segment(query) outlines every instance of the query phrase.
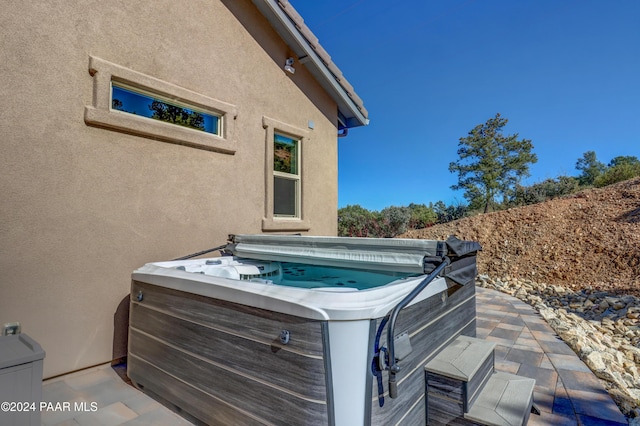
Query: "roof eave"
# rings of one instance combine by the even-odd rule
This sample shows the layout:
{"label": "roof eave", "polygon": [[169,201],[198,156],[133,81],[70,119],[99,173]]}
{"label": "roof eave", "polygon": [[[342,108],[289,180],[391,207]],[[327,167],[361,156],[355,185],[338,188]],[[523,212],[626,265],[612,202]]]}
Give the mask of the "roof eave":
{"label": "roof eave", "polygon": [[356,104],[325,63],[318,55],[302,34],[295,24],[279,5],[277,0],[251,0],[271,24],[276,31],[293,51],[299,60],[310,72],[323,88],[332,98],[337,103],[339,119],[342,128],[351,128],[369,124],[369,120]]}

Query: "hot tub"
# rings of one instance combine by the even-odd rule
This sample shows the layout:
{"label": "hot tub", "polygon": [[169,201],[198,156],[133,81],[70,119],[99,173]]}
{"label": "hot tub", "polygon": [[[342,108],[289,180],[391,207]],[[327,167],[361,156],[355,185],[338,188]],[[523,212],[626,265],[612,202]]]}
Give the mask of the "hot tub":
{"label": "hot tub", "polygon": [[164,403],[177,407],[182,414],[208,424],[356,425],[425,424],[423,365],[460,334],[475,336],[475,255],[480,245],[453,239],[445,241],[256,235],[232,235],[222,257],[150,263],[132,273],[128,375],[137,386]]}

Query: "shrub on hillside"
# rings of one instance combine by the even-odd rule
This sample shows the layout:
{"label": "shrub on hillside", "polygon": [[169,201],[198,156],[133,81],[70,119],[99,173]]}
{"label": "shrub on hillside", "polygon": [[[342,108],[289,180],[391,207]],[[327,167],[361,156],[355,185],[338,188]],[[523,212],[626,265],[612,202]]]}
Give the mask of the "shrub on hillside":
{"label": "shrub on hillside", "polygon": [[573,177],[565,176],[560,176],[555,179],[548,179],[530,186],[524,186],[518,185],[510,199],[509,206],[521,206],[533,204],[573,193],[580,189],[579,180]]}
{"label": "shrub on hillside", "polygon": [[379,217],[379,213],[370,211],[359,205],[349,205],[338,210],[338,236],[366,237],[375,237],[380,233],[378,223]]}
{"label": "shrub on hillside", "polygon": [[640,175],[640,161],[635,157],[617,157],[612,160],[604,173],[598,176],[594,181],[594,185],[597,187],[602,187],[633,178]]}
{"label": "shrub on hillside", "polygon": [[408,227],[411,229],[420,229],[425,228],[432,225],[436,223],[438,218],[436,213],[431,204],[429,207],[424,204],[417,204],[411,203],[408,207],[411,215],[409,220]]}
{"label": "shrub on hillside", "polygon": [[434,210],[437,216],[437,223],[445,223],[460,219],[466,216],[470,213],[470,207],[466,205],[459,203],[455,205],[454,204],[446,205],[441,201],[439,201],[434,204]]}
{"label": "shrub on hillside", "polygon": [[454,206],[446,207],[442,204],[444,211],[441,215],[437,214],[434,208],[430,205],[412,203],[407,207],[390,206],[379,212],[369,210],[359,205],[349,205],[338,210],[338,236],[365,237],[394,238],[410,229],[420,229],[437,223],[439,218],[452,217],[460,214]]}
{"label": "shrub on hillside", "polygon": [[407,207],[401,207],[391,206],[383,209],[380,213],[381,223],[380,221],[381,237],[392,238],[397,236],[407,231],[410,219],[411,219],[411,210]]}

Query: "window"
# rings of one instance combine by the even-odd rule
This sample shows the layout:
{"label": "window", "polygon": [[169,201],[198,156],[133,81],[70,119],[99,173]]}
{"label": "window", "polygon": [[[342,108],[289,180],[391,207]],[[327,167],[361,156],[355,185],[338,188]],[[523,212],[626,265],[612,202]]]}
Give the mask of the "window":
{"label": "window", "polygon": [[96,57],[90,57],[89,72],[93,78],[93,104],[85,107],[85,122],[89,125],[161,141],[229,154],[234,154],[236,150],[234,140],[237,111],[235,106],[200,94],[170,83],[112,63]]}
{"label": "window", "polygon": [[177,102],[163,99],[161,95],[147,93],[140,89],[134,88],[122,83],[112,82],[112,98],[111,103],[112,109],[129,113],[202,131],[220,136],[220,115],[203,111],[188,105],[179,105]]}
{"label": "window", "polygon": [[274,189],[273,213],[275,217],[299,217],[300,184],[299,161],[299,141],[295,139],[275,132],[274,137],[273,161]]}
{"label": "window", "polygon": [[262,231],[305,231],[310,229],[310,224],[305,213],[305,205],[304,201],[305,191],[304,145],[309,132],[263,116],[263,126],[266,132],[265,137],[266,144],[265,181],[265,216],[262,222]]}

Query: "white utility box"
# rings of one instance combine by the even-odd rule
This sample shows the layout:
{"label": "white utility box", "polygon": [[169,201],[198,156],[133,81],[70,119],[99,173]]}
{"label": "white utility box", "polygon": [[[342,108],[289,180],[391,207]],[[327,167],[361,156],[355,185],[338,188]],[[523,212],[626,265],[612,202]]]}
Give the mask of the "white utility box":
{"label": "white utility box", "polygon": [[43,362],[45,354],[41,346],[26,334],[16,334],[14,335],[0,336],[0,401],[3,405],[0,415],[0,424],[9,426],[26,425],[41,426],[40,404],[42,396]]}

